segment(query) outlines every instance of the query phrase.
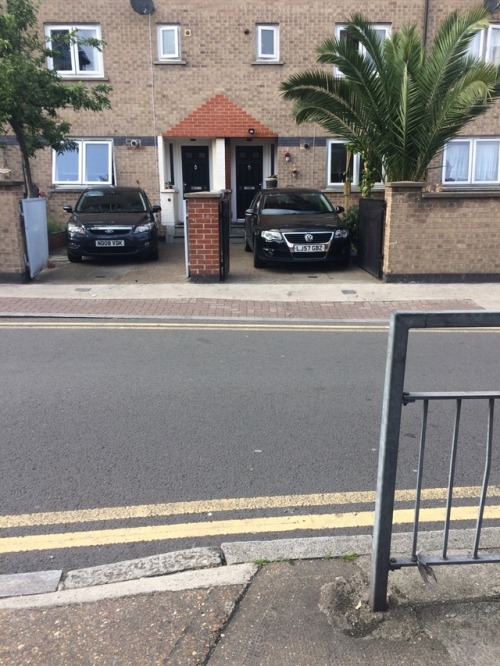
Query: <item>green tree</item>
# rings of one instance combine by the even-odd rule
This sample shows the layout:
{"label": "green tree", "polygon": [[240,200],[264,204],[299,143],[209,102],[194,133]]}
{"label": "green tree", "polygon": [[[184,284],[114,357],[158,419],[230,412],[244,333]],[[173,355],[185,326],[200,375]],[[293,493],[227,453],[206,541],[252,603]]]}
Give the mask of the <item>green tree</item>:
{"label": "green tree", "polygon": [[293,113],[297,123],[316,122],[329,133],[346,140],[350,150],[360,153],[363,159],[362,192],[369,195],[374,181],[374,175],[381,167],[387,181],[422,181],[432,158],[469,122],[486,111],[500,94],[500,68],[471,56],[469,48],[474,35],[488,26],[488,12],[481,6],[462,12],[455,11],[444,20],[438,29],[432,46],[426,51],[415,25],[405,26],[384,40],[379,37],[366,17],[359,13],[353,14],[345,29],[345,38],[326,39],[317,49],[317,63],[335,66],[333,73],[319,68],[294,74],[280,85],[285,99],[294,101]]}
{"label": "green tree", "polygon": [[[71,107],[75,110],[87,110],[97,112],[110,107],[109,95],[111,86],[100,84],[87,86],[82,83],[69,83],[62,80],[54,69],[47,69],[47,58],[57,55],[40,36],[37,18],[38,6],[34,0],[7,0],[0,10],[0,131],[4,133],[13,132],[19,145],[28,196],[37,196],[36,188],[33,183],[30,160],[40,150],[49,147],[59,152],[73,148],[75,144],[67,137],[72,125],[59,117],[59,110]],[[102,44],[97,40],[89,39],[84,42],[100,49]],[[67,38],[72,42],[78,42],[78,36],[71,32]]]}

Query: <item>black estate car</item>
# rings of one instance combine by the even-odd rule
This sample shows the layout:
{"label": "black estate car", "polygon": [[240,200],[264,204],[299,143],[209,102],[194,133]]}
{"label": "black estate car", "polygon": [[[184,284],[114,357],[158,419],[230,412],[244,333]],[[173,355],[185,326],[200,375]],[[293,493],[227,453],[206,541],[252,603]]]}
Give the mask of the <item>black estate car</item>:
{"label": "black estate car", "polygon": [[151,205],[145,192],[141,188],[135,187],[94,186],[84,190],[79,197],[74,208],[70,206],[64,206],[64,210],[72,215],[66,225],[67,255],[70,262],[80,262],[84,256],[91,257],[134,256],[154,260],[158,260],[158,244],[157,231],[154,214],[162,209],[159,205]]}
{"label": "black estate car", "polygon": [[245,215],[245,250],[253,253],[255,267],[261,267],[268,263],[296,263],[315,262],[337,264],[346,267],[350,260],[350,232],[342,223],[338,215],[345,209],[340,206],[332,206],[327,197],[318,190],[288,187],[263,190],[256,195]]}

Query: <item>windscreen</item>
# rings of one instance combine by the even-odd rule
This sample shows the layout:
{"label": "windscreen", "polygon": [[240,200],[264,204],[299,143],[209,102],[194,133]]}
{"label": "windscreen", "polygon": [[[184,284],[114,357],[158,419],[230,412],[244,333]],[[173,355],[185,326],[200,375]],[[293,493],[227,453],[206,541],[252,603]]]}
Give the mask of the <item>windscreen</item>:
{"label": "windscreen", "polygon": [[291,193],[278,193],[268,194],[264,196],[262,204],[262,214],[274,215],[301,214],[305,213],[310,214],[332,213],[333,209],[328,199],[322,193]]}
{"label": "windscreen", "polygon": [[93,190],[88,192],[83,193],[76,206],[76,211],[80,213],[114,213],[119,212],[123,213],[142,212],[146,212],[147,207],[145,199],[141,192],[121,192],[119,191],[107,192],[99,190]]}

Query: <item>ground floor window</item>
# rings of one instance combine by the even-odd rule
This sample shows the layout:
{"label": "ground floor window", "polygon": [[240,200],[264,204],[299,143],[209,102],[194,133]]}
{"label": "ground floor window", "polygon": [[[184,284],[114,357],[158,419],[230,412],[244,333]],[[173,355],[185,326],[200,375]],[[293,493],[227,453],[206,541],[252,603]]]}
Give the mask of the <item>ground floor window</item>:
{"label": "ground floor window", "polygon": [[443,182],[449,184],[495,184],[500,183],[500,174],[499,170],[500,162],[500,138],[496,137],[486,138],[471,138],[457,139],[450,142],[445,146],[443,165]]}
{"label": "ground floor window", "polygon": [[113,170],[112,165],[113,145],[112,141],[92,140],[75,140],[75,148],[61,153],[53,152],[53,184],[58,185],[78,185],[113,184]]}
{"label": "ground floor window", "polygon": [[[348,176],[351,183],[354,187],[359,187],[361,180],[361,176],[363,168],[363,161],[360,155],[355,153],[350,155],[348,165],[348,154],[346,142],[341,140],[329,140],[327,146],[327,186],[335,186],[343,184]],[[382,179],[380,176],[375,185],[382,186]]]}

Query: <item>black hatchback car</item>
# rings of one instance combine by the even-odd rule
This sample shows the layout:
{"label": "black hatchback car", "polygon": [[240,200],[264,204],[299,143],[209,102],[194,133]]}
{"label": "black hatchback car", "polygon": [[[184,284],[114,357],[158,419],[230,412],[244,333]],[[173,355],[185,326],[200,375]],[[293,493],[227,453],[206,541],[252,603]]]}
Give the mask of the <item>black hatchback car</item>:
{"label": "black hatchback car", "polygon": [[326,196],[318,190],[301,188],[276,188],[263,190],[256,195],[245,215],[245,251],[253,252],[254,266],[258,268],[268,263],[304,263],[315,262],[335,264],[345,267],[349,264],[351,240],[349,231],[342,223],[338,215],[345,209],[340,206],[332,206]]}
{"label": "black hatchback car", "polygon": [[158,260],[158,243],[157,230],[154,214],[162,209],[157,205],[152,206],[145,192],[141,188],[133,187],[96,186],[88,188],[82,192],[74,207],[64,205],[64,210],[72,215],[66,225],[67,255],[70,262],[80,262],[84,256],[90,257],[133,256],[154,260]]}

